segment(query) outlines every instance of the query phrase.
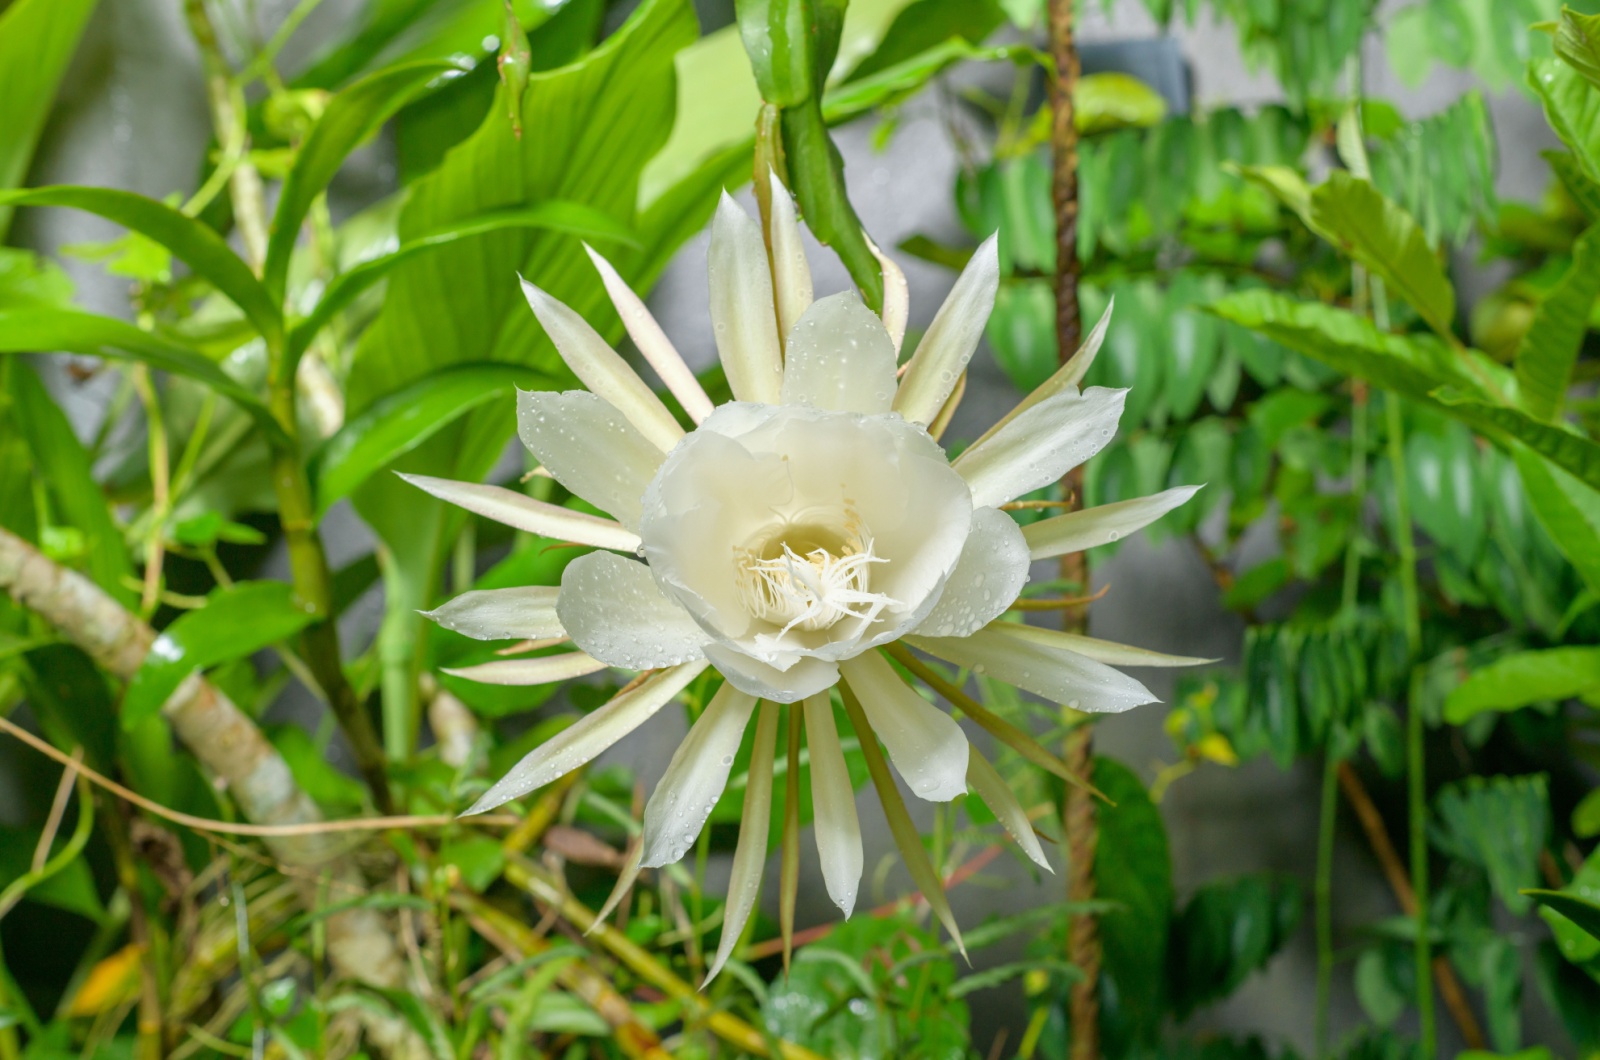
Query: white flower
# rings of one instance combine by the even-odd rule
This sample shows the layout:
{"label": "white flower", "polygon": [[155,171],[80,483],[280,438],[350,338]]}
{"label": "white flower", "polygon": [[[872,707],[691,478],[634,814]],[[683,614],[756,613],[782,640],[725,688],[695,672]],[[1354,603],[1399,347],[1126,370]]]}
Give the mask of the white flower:
{"label": "white flower", "polygon": [[[427,492],[522,530],[597,548],[568,565],[560,585],[467,593],[429,615],[451,629],[483,639],[570,639],[579,651],[468,667],[458,675],[503,684],[542,684],[614,666],[650,674],[531,753],[468,812],[481,812],[523,795],[590,760],[657,712],[711,665],[727,679],[678,749],[646,809],[643,836],[612,902],[639,870],[682,858],[720,797],[752,713],[759,722],[716,974],[755,903],[764,860],[778,704],[803,704],[820,861],[830,896],[850,914],[864,861],[851,787],[828,693],[842,679],[866,754],[877,755],[877,740],[915,795],[940,802],[976,791],[1035,862],[1046,864],[1024,812],[992,766],[968,742],[954,719],[908,685],[878,649],[895,641],[1085,711],[1120,711],[1155,699],[1141,684],[1111,666],[1198,663],[1001,620],[1027,581],[1030,563],[1118,539],[1189,499],[1193,487],[1046,519],[1021,528],[1000,506],[1057,480],[1111,441],[1126,392],[1077,386],[1105,331],[1103,318],[1078,356],[952,463],[928,430],[950,398],[983,332],[999,280],[994,237],[979,248],[902,372],[896,370],[907,305],[903,277],[882,255],[888,293],[882,321],[852,291],[815,300],[791,200],[774,178],[771,265],[760,227],[725,195],[714,220],[710,254],[711,308],[717,345],[735,400],[715,408],[639,299],[602,258],[590,253],[633,341],[697,426],[687,434],[657,396],[575,312],[525,283],[531,308],[587,391],[519,394],[519,434],[533,455],[559,483],[615,519],[586,516],[497,487],[412,477]],[[891,813],[899,795],[879,788]],[[941,896],[935,905],[955,935]]]}

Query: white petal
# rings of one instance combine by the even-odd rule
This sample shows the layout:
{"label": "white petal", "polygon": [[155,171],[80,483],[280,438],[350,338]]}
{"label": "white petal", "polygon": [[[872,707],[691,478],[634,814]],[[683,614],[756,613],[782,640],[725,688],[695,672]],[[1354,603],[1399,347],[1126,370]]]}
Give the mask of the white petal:
{"label": "white petal", "polygon": [[831,688],[839,677],[837,664],[816,658],[802,657],[785,671],[749,656],[738,650],[718,642],[712,642],[705,647],[705,655],[730,683],[752,695],[778,703],[791,703]]}
{"label": "white petal", "polygon": [[1047,644],[1013,632],[1018,623],[997,622],[965,638],[907,637],[905,642],[936,657],[1011,684],[1052,701],[1088,712],[1118,712],[1158,700],[1139,681],[1064,647]]}
{"label": "white petal", "polygon": [[941,409],[975,350],[993,306],[999,280],[999,272],[996,235],[991,235],[975,252],[913,354],[894,402],[894,408],[910,421],[921,424],[930,423]]}
{"label": "white petal", "polygon": [[700,423],[711,413],[713,404],[688,366],[641,299],[627,284],[609,262],[586,244],[585,248],[601,277],[603,283],[630,337],[645,359],[680,403],[693,422]]}
{"label": "white petal", "polygon": [[630,690],[620,694],[533,750],[476,802],[466,814],[481,813],[523,796],[587,763],[651,717],[708,667],[705,662],[699,661],[678,666],[655,674]]}
{"label": "white petal", "polygon": [[620,411],[596,395],[585,392],[518,391],[518,430],[524,445],[556,480],[576,495],[607,512],[632,531],[638,529],[643,494],[664,458],[663,452],[641,434]]}
{"label": "white petal", "polygon": [[782,359],[766,250],[758,224],[724,192],[713,222],[709,256],[710,306],[716,344],[733,394],[736,400],[778,404],[782,377]]}
{"label": "white petal", "polygon": [[756,699],[725,683],[678,747],[645,808],[643,827],[643,867],[658,867],[679,861],[697,838],[724,789]]}
{"label": "white petal", "polygon": [[583,934],[588,935],[597,929],[605,922],[637,880],[641,867],[642,843],[634,843],[625,861],[613,890],[589,927]]}
{"label": "white petal", "polygon": [[810,306],[813,299],[813,283],[802,240],[793,200],[775,172],[769,171],[771,198],[771,260],[774,277],[779,333],[780,338],[788,334]]}
{"label": "white petal", "polygon": [[681,606],[664,596],[645,564],[608,552],[594,552],[574,560],[564,570],[556,610],[562,625],[578,647],[613,666],[636,670],[660,668],[700,658],[709,637]]}
{"label": "white petal", "polygon": [[834,715],[828,694],[820,694],[804,699],[806,740],[809,753],[815,836],[820,866],[829,896],[848,918],[856,900],[864,864],[864,853],[852,782],[841,747]]}
{"label": "white petal", "polygon": [[867,241],[870,250],[879,263],[884,285],[882,320],[891,340],[897,359],[901,349],[909,317],[909,291],[905,275],[896,263],[878,248],[869,237]]}
{"label": "white petal", "polygon": [[556,612],[557,587],[551,586],[519,586],[508,588],[465,592],[432,611],[424,611],[420,613],[445,628],[478,640],[523,639],[541,639],[566,636]]}
{"label": "white petal", "polygon": [[999,505],[1057,480],[1104,448],[1113,439],[1128,391],[1096,387],[1080,393],[1068,390],[1025,410],[986,441],[965,450],[952,465],[970,485],[975,507]]}
{"label": "white petal", "polygon": [[513,490],[495,486],[400,473],[399,477],[438,498],[518,530],[560,541],[568,541],[590,546],[632,553],[640,546],[640,540],[637,534],[614,521],[539,501]]}
{"label": "white petal", "polygon": [[996,769],[976,748],[971,748],[967,776],[971,790],[978,795],[1032,861],[1053,873],[1027,815],[1014,794]]}
{"label": "white petal", "polygon": [[529,658],[499,660],[461,668],[442,668],[443,673],[481,683],[514,686],[529,686],[558,682],[597,672],[606,668],[607,664],[580,651]]}
{"label": "white petal", "polygon": [[[876,735],[881,738],[895,767],[917,796],[929,801],[947,801],[965,793],[969,746],[966,737],[954,719],[910,688],[879,653],[870,652],[839,664],[845,680],[857,696]],[[857,734],[863,739],[872,738],[867,734]]]}
{"label": "white petal", "polygon": [[1036,560],[1077,552],[1121,539],[1135,532],[1188,501],[1201,487],[1186,486],[1170,489],[1154,495],[1122,501],[1064,514],[1032,523],[1021,530],[1032,558]]}
{"label": "white petal", "polygon": [[803,405],[836,411],[872,414],[889,412],[895,390],[896,359],[893,344],[883,324],[862,302],[856,291],[847,291],[818,300],[807,309],[789,334],[781,399],[785,405]]}
{"label": "white petal", "polygon": [[1009,622],[1005,628],[1008,635],[1049,647],[1061,647],[1107,666],[1184,667],[1214,663],[1216,659],[1170,655],[1137,647],[1061,631]]}
{"label": "white petal", "polygon": [[522,288],[529,305],[568,366],[590,391],[623,413],[632,425],[663,452],[670,450],[685,433],[667,408],[637,374],[579,314],[524,279]]}
{"label": "white petal", "polygon": [[937,604],[917,628],[923,635],[965,637],[995,619],[1010,606],[1028,580],[1030,560],[1023,532],[1007,513],[993,508],[980,508],[973,511],[972,526],[960,557],[945,586]]}
{"label": "white petal", "polygon": [[731,955],[759,897],[767,850],[767,839],[770,824],[774,753],[779,711],[773,703],[762,703],[754,741],[738,839],[732,863],[721,935],[714,959],[701,986],[702,991],[714,979]]}
{"label": "white petal", "polygon": [[1046,399],[1067,391],[1079,385],[1093,362],[1102,344],[1111,319],[1114,302],[1112,298],[1102,316],[1072,357],[1048,379],[1030,393],[1010,411],[993,425],[972,444],[981,444],[1021,413]]}

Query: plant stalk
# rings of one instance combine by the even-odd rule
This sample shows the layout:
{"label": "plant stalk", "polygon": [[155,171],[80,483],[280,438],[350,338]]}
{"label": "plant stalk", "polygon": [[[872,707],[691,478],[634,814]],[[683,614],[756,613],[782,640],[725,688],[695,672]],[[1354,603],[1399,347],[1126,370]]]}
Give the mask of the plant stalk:
{"label": "plant stalk", "polygon": [[[1074,98],[1081,67],[1074,37],[1074,0],[1050,0],[1048,7],[1049,44],[1054,67],[1050,93],[1052,110],[1052,198],[1056,227],[1056,334],[1059,358],[1063,363],[1079,345],[1082,331],[1078,289],[1081,268],[1077,253],[1078,189],[1078,150]],[[1095,917],[1083,912],[1072,918],[1069,929],[1067,959],[1084,973],[1070,988],[1069,1005],[1072,1060],[1096,1060],[1100,1054],[1098,996],[1101,949]],[[1094,800],[1082,785],[1068,785],[1061,812],[1068,851],[1067,901],[1088,902],[1095,897],[1094,860],[1099,835]],[[1063,706],[1064,719],[1070,727],[1061,755],[1070,770],[1087,784],[1093,781],[1093,726],[1076,711]],[[1087,560],[1081,552],[1062,557],[1061,577],[1084,593],[1088,588]],[[1068,511],[1081,507],[1082,473],[1075,469],[1062,483]],[[1071,632],[1083,632],[1087,626],[1086,610],[1066,612],[1063,625]]]}

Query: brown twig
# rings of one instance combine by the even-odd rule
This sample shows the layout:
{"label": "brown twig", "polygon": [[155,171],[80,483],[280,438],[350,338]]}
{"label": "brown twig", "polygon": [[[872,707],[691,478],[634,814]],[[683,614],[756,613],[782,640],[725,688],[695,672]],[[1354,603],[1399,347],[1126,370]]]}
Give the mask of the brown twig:
{"label": "brown twig", "polygon": [[[1348,763],[1340,763],[1338,770],[1338,784],[1355,813],[1402,911],[1408,916],[1414,915],[1417,907],[1416,897],[1405,865],[1389,838],[1382,817],[1358,774]],[[1441,953],[1432,960],[1433,976],[1441,997],[1469,1049],[1479,1050],[1487,1048],[1485,1036],[1473,1012],[1462,987],[1447,957]]]}

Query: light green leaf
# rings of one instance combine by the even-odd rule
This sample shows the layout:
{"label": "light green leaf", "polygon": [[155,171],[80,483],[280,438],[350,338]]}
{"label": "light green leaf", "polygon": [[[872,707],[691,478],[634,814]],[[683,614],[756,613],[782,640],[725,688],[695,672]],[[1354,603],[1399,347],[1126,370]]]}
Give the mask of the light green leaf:
{"label": "light green leaf", "polygon": [[1311,216],[1315,229],[1385,282],[1391,290],[1406,300],[1439,335],[1448,337],[1452,332],[1456,296],[1442,265],[1418,222],[1370,183],[1336,170],[1326,182],[1311,191]]}
{"label": "light green leaf", "polygon": [[1444,710],[1446,721],[1460,725],[1483,711],[1509,711],[1543,701],[1568,699],[1600,687],[1600,647],[1562,647],[1507,655],[1472,674],[1447,697]]}
{"label": "light green leaf", "polygon": [[[0,14],[0,130],[0,190],[14,188],[24,180],[33,154],[60,85],[84,29],[96,6],[96,0],[17,0]],[[4,242],[13,211],[9,206],[0,206],[0,243]]]}
{"label": "light green leaf", "polygon": [[1600,294],[1600,227],[1591,227],[1575,242],[1571,266],[1537,306],[1530,326],[1519,343],[1514,364],[1522,407],[1537,420],[1553,421],[1560,415],[1576,360],[1588,329],[1589,314]]}
{"label": "light green leaf", "polygon": [[1600,184],[1586,172],[1578,158],[1572,152],[1551,150],[1541,152],[1541,156],[1547,161],[1567,192],[1584,213],[1591,223],[1600,221]]}
{"label": "light green leaf", "polygon": [[290,586],[277,581],[243,582],[212,592],[205,607],[182,615],[158,635],[142,665],[129,682],[121,708],[124,728],[129,729],[157,713],[168,698],[190,674],[225,661],[240,658],[295,635],[310,622],[313,613],[296,600]]}
{"label": "light green leaf", "polygon": [[143,363],[155,369],[182,375],[204,384],[239,405],[257,421],[271,444],[282,446],[288,443],[281,427],[254,393],[233,379],[201,353],[115,319],[72,310],[37,308],[0,309],[0,353],[66,352]]}
{"label": "light green leaf", "polygon": [[1555,52],[1593,86],[1600,87],[1600,15],[1579,13],[1563,6],[1556,29]]}
{"label": "light green leaf", "polygon": [[1510,911],[1519,915],[1527,913],[1529,902],[1518,891],[1539,879],[1538,858],[1547,841],[1550,825],[1548,782],[1544,773],[1524,776],[1472,776],[1441,788],[1434,802],[1434,823],[1428,827],[1433,844],[1445,854],[1484,869],[1494,891]]}
{"label": "light green leaf", "polygon": [[1528,76],[1529,84],[1540,99],[1550,126],[1572,151],[1591,180],[1600,180],[1600,92],[1572,67],[1556,59],[1543,59],[1530,64]]}
{"label": "light green leaf", "polygon": [[345,423],[313,456],[311,466],[319,516],[395,459],[412,450],[468,412],[490,401],[513,401],[516,389],[549,389],[552,381],[531,369],[513,365],[491,363],[448,367],[384,398]]}
{"label": "light green leaf", "polygon": [[1519,445],[1513,455],[1530,504],[1555,546],[1567,557],[1593,592],[1600,594],[1600,492],[1534,453]]}
{"label": "light green leaf", "polygon": [[316,197],[326,189],[351,151],[376,132],[390,116],[419,92],[431,80],[461,69],[454,62],[422,61],[382,69],[334,95],[303,144],[284,183],[271,228],[264,272],[266,287],[281,296],[298,232]]}
{"label": "light green leaf", "polygon": [[1161,121],[1168,113],[1165,98],[1145,83],[1126,73],[1103,72],[1084,76],[1078,81],[1074,95],[1074,122],[1080,134],[1102,133],[1121,128],[1153,126]]}
{"label": "light green leaf", "polygon": [[238,306],[269,342],[275,342],[282,335],[282,319],[276,304],[249,268],[214,229],[168,205],[131,192],[114,189],[67,185],[0,193],[0,205],[20,205],[66,207],[92,213],[131,230],[161,245]]}
{"label": "light green leaf", "polygon": [[494,211],[473,217],[412,240],[390,252],[359,263],[333,280],[311,313],[291,329],[289,344],[290,357],[298,357],[333,317],[361,293],[388,276],[393,269],[416,256],[461,240],[516,228],[544,229],[600,242],[636,244],[629,229],[606,214],[582,204],[552,200],[525,209]]}

